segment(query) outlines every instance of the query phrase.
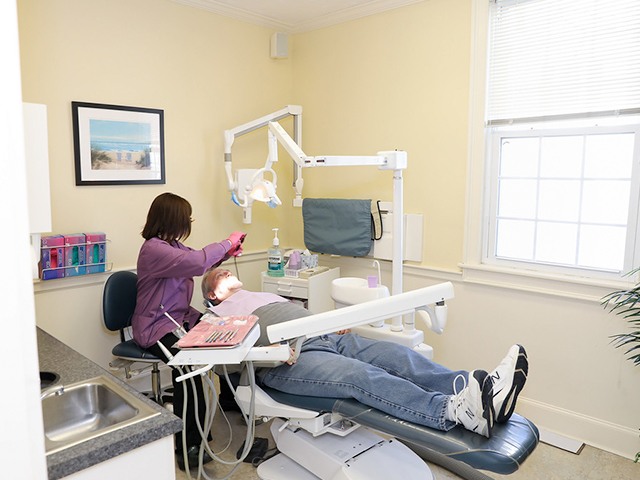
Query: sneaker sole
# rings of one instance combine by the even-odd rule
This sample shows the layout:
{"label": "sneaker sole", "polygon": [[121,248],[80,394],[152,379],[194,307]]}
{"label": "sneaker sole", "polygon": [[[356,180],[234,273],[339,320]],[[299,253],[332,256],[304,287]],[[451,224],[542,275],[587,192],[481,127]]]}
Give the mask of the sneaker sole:
{"label": "sneaker sole", "polygon": [[[508,421],[515,409],[517,398],[519,394],[522,390],[527,379],[528,371],[528,361],[525,349],[520,345],[518,345],[519,349],[515,364],[513,377],[509,389],[503,399],[500,408],[496,413],[495,421],[498,423],[504,423]],[[493,395],[502,395],[503,390]]]}

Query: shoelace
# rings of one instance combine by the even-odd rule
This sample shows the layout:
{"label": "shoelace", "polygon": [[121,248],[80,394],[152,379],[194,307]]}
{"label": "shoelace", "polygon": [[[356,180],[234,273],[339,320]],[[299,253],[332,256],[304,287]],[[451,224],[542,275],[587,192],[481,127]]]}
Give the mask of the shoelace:
{"label": "shoelace", "polygon": [[[459,418],[459,409],[463,402],[462,398],[464,394],[467,387],[467,381],[464,375],[460,374],[455,377],[453,384],[453,389],[454,393],[451,400],[454,404],[453,410],[454,420],[457,422]],[[457,384],[459,378],[462,379],[463,388],[458,392]]]}

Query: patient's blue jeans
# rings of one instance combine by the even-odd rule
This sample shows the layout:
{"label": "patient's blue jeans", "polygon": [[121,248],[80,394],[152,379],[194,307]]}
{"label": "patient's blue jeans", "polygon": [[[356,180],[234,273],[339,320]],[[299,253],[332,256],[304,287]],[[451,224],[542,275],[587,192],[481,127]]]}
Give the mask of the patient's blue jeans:
{"label": "patient's blue jeans", "polygon": [[[353,398],[364,404],[398,418],[441,430],[447,430],[453,427],[454,423],[445,419],[448,397],[453,393],[453,384],[457,375],[464,374],[465,380],[469,377],[467,371],[452,371],[428,359],[411,349],[395,343],[371,340],[354,334],[317,336],[304,342],[298,361],[292,365],[284,365],[259,371],[258,378],[264,385],[287,393],[311,396],[342,398]],[[462,381],[458,379],[458,388],[462,389]]]}

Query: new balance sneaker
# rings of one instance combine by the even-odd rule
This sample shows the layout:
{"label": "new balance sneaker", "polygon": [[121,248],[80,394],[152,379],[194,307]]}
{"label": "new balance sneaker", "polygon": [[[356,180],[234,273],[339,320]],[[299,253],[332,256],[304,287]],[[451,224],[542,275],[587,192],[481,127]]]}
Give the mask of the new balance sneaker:
{"label": "new balance sneaker", "polygon": [[[492,398],[492,392],[493,384],[490,375],[484,370],[469,371],[468,382],[466,381],[464,376],[460,375],[454,380],[454,390],[455,394],[450,397],[450,402],[448,406],[448,415],[449,419],[463,426],[468,430],[475,432],[484,436],[490,438],[494,420],[494,416]],[[461,377],[463,384],[463,388],[459,393],[457,390],[457,383]]]}
{"label": "new balance sneaker", "polygon": [[528,370],[528,361],[525,349],[520,345],[516,344],[511,347],[507,354],[497,367],[490,374],[493,384],[493,405],[496,417],[495,422],[502,423],[508,421],[515,408],[517,397],[523,388],[527,378]]}

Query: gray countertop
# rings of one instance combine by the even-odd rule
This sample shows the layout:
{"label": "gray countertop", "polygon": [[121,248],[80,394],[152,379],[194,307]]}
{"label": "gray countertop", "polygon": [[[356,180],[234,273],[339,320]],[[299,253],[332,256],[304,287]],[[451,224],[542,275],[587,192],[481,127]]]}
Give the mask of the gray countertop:
{"label": "gray countertop", "polygon": [[143,421],[47,456],[48,475],[50,480],[56,480],[87,468],[180,431],[182,427],[182,421],[170,412],[143,396],[107,371],[42,330],[38,327],[38,347],[40,371],[56,372],[60,377],[58,384],[69,384],[89,379],[101,375],[105,375],[122,385],[134,396],[140,398],[161,413]]}

